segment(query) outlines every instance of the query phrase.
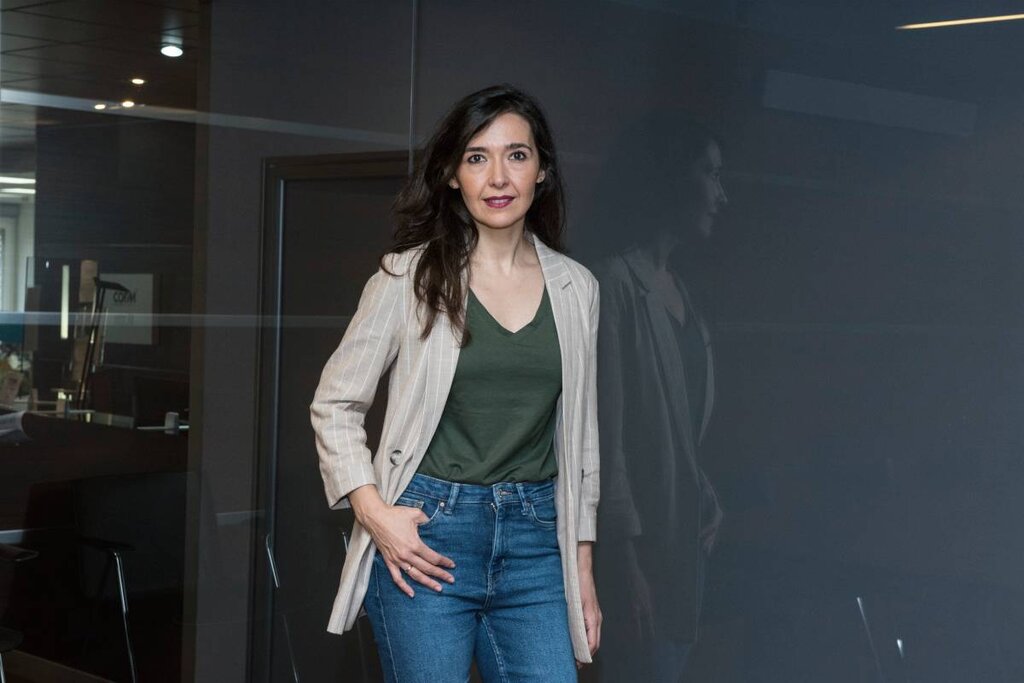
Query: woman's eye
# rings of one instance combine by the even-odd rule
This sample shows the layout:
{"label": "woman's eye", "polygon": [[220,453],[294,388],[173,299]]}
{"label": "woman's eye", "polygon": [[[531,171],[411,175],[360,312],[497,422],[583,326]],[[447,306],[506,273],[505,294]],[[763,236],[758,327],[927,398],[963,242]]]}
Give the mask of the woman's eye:
{"label": "woman's eye", "polygon": [[528,157],[526,153],[522,151],[515,151],[510,155],[510,159],[517,161],[525,161]]}
{"label": "woman's eye", "polygon": [[466,163],[474,164],[482,162],[484,159],[483,155],[479,154],[472,154],[466,158]]}

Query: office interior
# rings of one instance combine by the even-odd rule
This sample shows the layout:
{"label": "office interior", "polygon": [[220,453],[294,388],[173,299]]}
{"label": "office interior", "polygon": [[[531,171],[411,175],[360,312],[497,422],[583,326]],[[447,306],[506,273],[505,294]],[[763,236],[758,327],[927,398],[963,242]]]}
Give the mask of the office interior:
{"label": "office interior", "polygon": [[[1024,678],[1024,534],[1020,534],[1024,393],[1024,238],[1023,10],[1006,1],[596,0],[384,0],[373,2],[234,0],[2,0],[0,26],[0,648],[9,681],[380,681],[376,648],[365,616],[342,637],[325,632],[353,518],[325,501],[308,411],[314,388],[391,236],[390,208],[415,155],[448,107],[465,94],[497,82],[518,85],[541,101],[554,129],[568,198],[568,254],[596,271],[629,235],[685,219],[685,191],[649,191],[681,171],[662,153],[695,126],[714,133],[724,192],[707,239],[673,265],[707,326],[714,362],[714,409],[699,444],[700,466],[716,490],[723,519],[702,579],[698,635],[683,664],[662,664],[657,681],[1015,682]],[[612,680],[630,652],[611,625],[596,663],[580,670],[580,681]],[[630,587],[598,577],[601,603],[631,606]],[[644,497],[644,462],[624,463],[633,496]],[[623,539],[599,531],[598,553],[615,560]],[[371,438],[382,417],[381,399],[367,417]]]}

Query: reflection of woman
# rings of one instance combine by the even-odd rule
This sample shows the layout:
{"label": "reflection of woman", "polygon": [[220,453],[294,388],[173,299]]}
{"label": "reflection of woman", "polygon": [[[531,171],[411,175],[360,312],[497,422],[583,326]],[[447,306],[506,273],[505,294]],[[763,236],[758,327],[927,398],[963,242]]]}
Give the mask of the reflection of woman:
{"label": "reflection of woman", "polygon": [[706,558],[712,550],[722,515],[714,490],[700,465],[700,446],[711,415],[714,396],[714,368],[708,330],[679,274],[680,265],[699,253],[726,198],[720,181],[721,149],[715,137],[698,125],[662,117],[649,120],[615,157],[611,171],[629,175],[615,179],[621,195],[631,197],[628,216],[618,214],[614,230],[620,244],[599,268],[602,294],[599,364],[601,446],[603,455],[601,541],[598,573],[608,618],[601,667],[605,680],[678,681],[697,636]]}
{"label": "reflection of woman", "polygon": [[[467,681],[474,657],[486,681],[576,681],[575,660],[589,662],[598,645],[601,619],[590,565],[598,495],[595,378],[598,301],[596,282],[587,270],[559,252],[563,226],[562,190],[550,129],[535,102],[518,90],[501,85],[474,93],[454,106],[428,144],[418,169],[398,198],[396,243],[368,284],[341,343],[326,366],[311,409],[328,501],[335,507],[347,496],[357,520],[329,628],[336,633],[352,625],[363,602],[372,623],[387,681]],[[379,379],[390,366],[389,397],[380,448],[372,465],[362,421]]]}

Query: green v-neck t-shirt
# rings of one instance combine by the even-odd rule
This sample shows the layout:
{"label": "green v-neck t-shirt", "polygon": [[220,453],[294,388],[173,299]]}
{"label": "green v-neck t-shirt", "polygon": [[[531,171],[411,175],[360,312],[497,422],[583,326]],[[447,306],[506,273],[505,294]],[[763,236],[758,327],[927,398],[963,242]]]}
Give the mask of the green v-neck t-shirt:
{"label": "green v-neck t-shirt", "polygon": [[554,447],[556,409],[562,388],[560,347],[546,287],[533,320],[514,333],[501,326],[470,290],[467,299],[466,323],[471,335],[469,343],[461,349],[452,384],[440,421],[419,468],[419,473],[448,481],[486,485],[502,482],[544,481],[557,475],[557,462]]}

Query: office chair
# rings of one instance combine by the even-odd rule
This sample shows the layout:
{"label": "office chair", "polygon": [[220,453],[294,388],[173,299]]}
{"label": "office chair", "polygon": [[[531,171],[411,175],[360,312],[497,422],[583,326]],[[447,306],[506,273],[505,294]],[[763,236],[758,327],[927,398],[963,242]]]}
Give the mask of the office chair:
{"label": "office chair", "polygon": [[188,472],[156,472],[88,478],[72,482],[76,525],[81,552],[81,585],[87,596],[95,600],[94,621],[99,612],[100,603],[113,598],[119,611],[127,668],[133,683],[139,678],[129,606],[147,598],[158,599],[175,596],[183,590],[184,579],[185,525],[185,502]]}

